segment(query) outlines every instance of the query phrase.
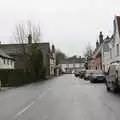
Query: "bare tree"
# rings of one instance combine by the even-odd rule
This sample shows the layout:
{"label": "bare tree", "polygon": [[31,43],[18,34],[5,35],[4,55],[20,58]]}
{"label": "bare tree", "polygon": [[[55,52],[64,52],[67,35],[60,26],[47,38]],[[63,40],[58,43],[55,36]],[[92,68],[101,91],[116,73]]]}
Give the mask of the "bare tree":
{"label": "bare tree", "polygon": [[87,62],[85,64],[85,68],[88,69],[88,65],[89,59],[90,61],[92,59],[93,51],[92,47],[89,42],[85,49],[84,54],[85,59],[86,57]]}
{"label": "bare tree", "polygon": [[84,57],[87,58],[88,58],[92,57],[93,51],[92,47],[89,42],[85,49],[84,53]]}
{"label": "bare tree", "polygon": [[14,38],[16,43],[18,43],[22,44],[27,43],[28,39],[28,35],[31,34],[32,38],[33,41],[31,42],[36,43],[40,42],[40,25],[36,24],[38,25],[32,24],[32,22],[31,21],[27,21],[26,24],[20,23],[22,24],[20,24],[15,27]]}

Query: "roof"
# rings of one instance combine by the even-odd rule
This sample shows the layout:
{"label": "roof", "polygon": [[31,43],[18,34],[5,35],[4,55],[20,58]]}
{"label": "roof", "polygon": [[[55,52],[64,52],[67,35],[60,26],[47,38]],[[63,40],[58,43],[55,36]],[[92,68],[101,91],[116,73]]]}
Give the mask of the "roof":
{"label": "roof", "polygon": [[[24,49],[23,50],[24,45],[26,50],[27,50],[27,47],[28,49],[31,44],[24,43],[26,44],[1,44],[0,47],[1,51],[2,50],[9,55],[11,55],[22,54]],[[49,42],[48,44],[48,42],[44,43],[38,43],[37,45],[41,48],[42,52],[48,54],[46,53],[50,52]],[[32,45],[35,45],[33,42]]]}
{"label": "roof", "polygon": [[116,17],[118,28],[119,36],[120,34],[120,16],[116,16]]}
{"label": "roof", "polygon": [[85,58],[77,59],[70,59],[72,58],[68,59],[70,58],[66,59],[60,60],[60,64],[73,64],[77,63],[75,64],[80,63],[85,63],[86,59],[85,61]]}
{"label": "roof", "polygon": [[0,49],[0,56],[5,58],[12,59],[14,59],[8,55],[3,51]]}

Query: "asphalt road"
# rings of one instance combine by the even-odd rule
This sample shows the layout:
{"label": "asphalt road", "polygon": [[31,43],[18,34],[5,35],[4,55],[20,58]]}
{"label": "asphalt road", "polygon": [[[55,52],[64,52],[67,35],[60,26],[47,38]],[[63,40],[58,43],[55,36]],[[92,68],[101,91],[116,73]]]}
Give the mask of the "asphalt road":
{"label": "asphalt road", "polygon": [[88,81],[81,80],[76,78],[72,75],[65,75],[60,77],[59,77],[45,82],[41,84],[42,83],[32,84],[27,86],[16,88],[14,88],[4,92],[0,92],[0,120],[120,120],[120,95],[118,94],[108,93],[105,88],[105,85],[100,83],[98,84],[92,84]]}

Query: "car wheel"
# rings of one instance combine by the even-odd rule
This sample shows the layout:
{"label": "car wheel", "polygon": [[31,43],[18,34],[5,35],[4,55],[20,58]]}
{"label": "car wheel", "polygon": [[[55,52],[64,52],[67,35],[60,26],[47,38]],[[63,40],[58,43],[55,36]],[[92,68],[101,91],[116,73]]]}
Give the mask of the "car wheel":
{"label": "car wheel", "polygon": [[107,81],[108,80],[105,80],[106,88],[106,89],[109,93],[110,89],[109,85]]}
{"label": "car wheel", "polygon": [[112,92],[114,93],[118,93],[119,92],[119,88],[114,85],[112,87]]}
{"label": "car wheel", "polygon": [[109,91],[110,91],[110,88],[106,82],[106,90]]}
{"label": "car wheel", "polygon": [[92,80],[89,81],[92,83],[96,82],[92,79]]}

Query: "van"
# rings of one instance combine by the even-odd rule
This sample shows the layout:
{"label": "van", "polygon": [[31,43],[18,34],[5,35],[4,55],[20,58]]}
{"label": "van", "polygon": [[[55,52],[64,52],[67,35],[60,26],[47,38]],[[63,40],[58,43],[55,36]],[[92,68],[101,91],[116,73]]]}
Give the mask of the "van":
{"label": "van", "polygon": [[110,64],[108,71],[106,75],[106,80],[105,84],[106,82],[106,87],[107,91],[112,91],[116,93],[117,92],[119,92],[120,86],[120,62],[114,62]]}

